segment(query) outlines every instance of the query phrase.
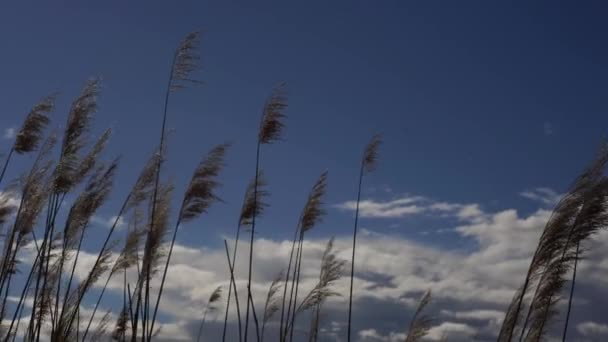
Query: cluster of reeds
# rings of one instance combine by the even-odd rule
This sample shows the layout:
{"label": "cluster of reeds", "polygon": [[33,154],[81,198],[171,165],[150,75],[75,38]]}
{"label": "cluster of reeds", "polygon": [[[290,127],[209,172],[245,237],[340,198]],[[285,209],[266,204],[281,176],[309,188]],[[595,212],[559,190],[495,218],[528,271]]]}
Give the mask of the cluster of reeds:
{"label": "cluster of reeds", "polygon": [[[171,228],[173,185],[162,178],[166,157],[166,130],[170,100],[174,93],[197,81],[192,75],[198,68],[198,32],[186,36],[175,51],[166,89],[158,146],[152,154],[120,206],[90,268],[84,274],[78,270],[88,231],[97,212],[109,198],[120,162],[118,158],[103,161],[104,150],[111,135],[109,128],[95,140],[90,136],[101,86],[100,79],[89,80],[72,103],[60,141],[57,133],[47,133],[56,95],[48,96],[35,105],[27,116],[6,156],[0,175],[1,183],[15,155],[38,153],[31,169],[3,191],[0,200],[0,224],[7,227],[0,261],[0,324],[3,341],[21,339],[32,341],[49,338],[54,341],[113,339],[119,341],[151,340],[158,334],[157,317],[179,229],[182,224],[198,218],[220,199],[216,193],[229,144],[220,144],[205,155],[197,166],[176,212],[175,222]],[[321,307],[326,298],[337,295],[330,287],[342,275],[346,262],[337,258],[331,240],[322,260],[319,282],[303,299],[298,299],[305,236],[325,215],[323,204],[327,183],[327,173],[322,173],[307,198],[296,228],[286,272],[282,272],[271,285],[263,312],[258,315],[251,289],[257,218],[263,214],[268,194],[260,160],[262,147],[280,141],[285,125],[287,103],[286,84],[280,83],[264,103],[257,135],[255,173],[246,190],[232,251],[225,240],[228,265],[227,297],[224,316],[223,341],[227,338],[226,326],[231,302],[235,302],[239,325],[238,339],[245,342],[253,335],[258,341],[267,337],[266,328],[276,314],[281,311],[279,340],[292,340],[297,317],[305,311],[312,311],[311,340],[317,340]],[[245,228],[248,235],[249,251],[246,294],[245,309],[242,313],[234,273],[238,244]],[[95,319],[110,281],[122,277],[122,307],[112,328],[110,311]],[[217,287],[204,308],[198,336],[200,340],[208,314],[220,309],[221,287]],[[362,168],[371,169],[376,152],[366,151]],[[84,299],[95,302],[91,312],[84,317],[82,307]],[[14,276],[18,271],[26,276],[22,285],[15,289]],[[128,219],[127,233],[117,234],[118,226]],[[158,288],[152,291],[151,282],[158,278]],[[95,286],[101,287],[94,298],[91,289]],[[14,305],[8,300],[12,296],[19,298]],[[27,263],[19,261],[33,255]]]}
{"label": "cluster of reeds", "polygon": [[571,275],[570,290],[567,299],[567,305],[562,332],[562,341],[566,341],[576,281],[577,266],[582,254],[582,245],[594,234],[608,225],[608,178],[604,175],[608,157],[608,145],[604,144],[595,159],[577,178],[555,208],[543,231],[522,286],[516,293],[508,309],[499,334],[498,341],[540,341],[545,338],[552,322],[558,314],[557,304],[563,296],[562,291]]}
{"label": "cluster of reeds", "polygon": [[[102,157],[112,131],[106,130],[95,140],[90,133],[101,85],[99,78],[87,81],[69,109],[63,134],[47,132],[56,95],[45,97],[31,109],[8,151],[0,175],[1,185],[14,155],[36,153],[32,167],[17,180],[6,186],[0,197],[0,225],[6,227],[0,261],[0,337],[4,341],[49,339],[53,341],[96,341],[109,338],[118,341],[151,341],[158,333],[157,318],[178,232],[182,224],[197,219],[218,201],[219,178],[229,144],[218,144],[201,158],[181,199],[172,226],[173,185],[162,178],[166,157],[166,132],[169,104],[173,94],[196,81],[191,74],[197,70],[199,34],[195,32],[186,36],[175,51],[167,83],[158,144],[120,206],[91,266],[84,275],[77,271],[87,234],[95,214],[109,198],[120,161],[116,158],[104,161]],[[318,282],[304,294],[300,294],[306,235],[325,217],[324,200],[327,187],[327,172],[323,172],[314,183],[295,226],[288,259],[284,268],[270,284],[262,311],[257,310],[252,291],[256,222],[268,206],[267,184],[261,165],[262,147],[281,141],[285,126],[287,103],[286,84],[280,83],[264,103],[257,133],[255,167],[252,179],[248,185],[237,221],[234,246],[224,241],[227,263],[227,299],[222,307],[222,287],[217,287],[204,306],[196,340],[200,340],[209,314],[223,309],[224,316],[222,340],[266,340],[293,341],[295,331],[305,312],[310,312],[308,341],[319,340],[323,304],[331,297],[342,295],[333,288],[350,263],[350,290],[348,294],[347,341],[352,340],[353,291],[359,210],[363,180],[376,167],[381,137],[375,134],[364,150],[360,163],[350,261],[337,258],[332,237],[322,255]],[[498,340],[540,341],[546,333],[568,275],[572,275],[563,335],[566,339],[578,264],[586,239],[608,224],[608,179],[603,175],[608,158],[608,147],[604,147],[595,160],[577,179],[557,206],[542,235],[523,284],[508,309]],[[406,342],[421,341],[427,334],[433,321],[424,312],[432,298],[429,290],[424,294],[407,330]],[[95,319],[110,280],[122,277],[122,306],[112,325],[110,311]],[[246,294],[236,285],[235,272],[238,246],[244,232],[249,242]],[[236,309],[238,333],[228,337],[228,317],[231,309]],[[127,232],[117,239],[116,229],[125,219],[129,222]],[[82,309],[85,298],[95,303],[90,314],[84,315]],[[15,287],[14,274],[23,274],[23,284]],[[276,327],[276,335],[267,333],[271,323]],[[151,284],[156,278],[159,285],[153,292]],[[101,288],[91,299],[94,285]]]}

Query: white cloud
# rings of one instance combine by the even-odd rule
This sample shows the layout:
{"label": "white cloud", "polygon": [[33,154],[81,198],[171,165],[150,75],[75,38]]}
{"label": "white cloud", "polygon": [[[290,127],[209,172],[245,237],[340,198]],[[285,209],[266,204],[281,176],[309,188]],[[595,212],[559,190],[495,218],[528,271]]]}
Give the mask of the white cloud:
{"label": "white cloud", "polygon": [[15,138],[16,133],[16,129],[13,127],[9,127],[11,128],[6,128],[3,133],[3,139],[7,139],[7,140]]}
{"label": "white cloud", "polygon": [[558,203],[563,196],[563,194],[559,194],[553,190],[549,188],[544,187],[540,187],[531,190],[527,190],[520,193],[520,195],[531,200],[536,201],[548,206],[552,206]]}
{"label": "white cloud", "polygon": [[116,222],[116,230],[117,229],[121,229],[125,227],[126,223],[123,217],[118,218],[118,219],[117,223],[116,221],[117,217],[116,215],[106,218],[96,215],[94,215],[91,219],[92,223],[100,225],[107,228],[111,228],[114,224]]}
{"label": "white cloud", "polygon": [[[478,204],[464,204],[443,202],[439,202],[420,196],[415,196],[405,195],[388,201],[379,201],[368,199],[360,201],[359,212],[361,217],[372,218],[400,218],[413,215],[426,213],[452,216],[465,221],[475,221],[481,218],[483,214]],[[333,206],[337,208],[346,211],[356,211],[356,201],[347,201]]]}
{"label": "white cloud", "polygon": [[583,336],[590,337],[596,337],[599,335],[608,335],[608,325],[589,321],[577,324],[577,329]]}
{"label": "white cloud", "polygon": [[[448,250],[430,245],[418,243],[396,235],[387,235],[361,229],[357,250],[357,265],[354,284],[355,330],[360,341],[402,341],[408,324],[422,292],[431,287],[434,299],[428,313],[437,319],[429,335],[429,340],[439,340],[445,333],[450,341],[470,341],[473,335],[480,335],[483,340],[491,340],[499,329],[503,313],[524,276],[541,232],[551,212],[543,208],[524,217],[513,208],[493,213],[484,212],[476,203],[467,205],[433,201],[420,197],[404,197],[390,202],[373,202],[375,210],[386,211],[384,206],[395,207],[412,205],[412,201],[432,213],[444,213],[460,219],[461,224],[452,230],[462,238],[477,242],[474,248],[463,250]],[[189,340],[203,305],[215,287],[227,284],[228,272],[223,246],[192,248],[177,243],[175,247],[160,310],[163,317],[163,340],[167,341],[175,333],[171,340]],[[252,291],[257,308],[262,308],[269,285],[289,257],[291,242],[259,238],[256,243]],[[608,282],[608,231],[593,238],[593,247],[581,265],[580,286],[595,286],[601,290]],[[319,263],[327,239],[305,240],[302,267],[301,293],[305,293],[314,286],[319,275]],[[325,307],[326,323],[321,327],[322,339],[339,340],[344,334],[345,315],[347,297],[332,297]],[[588,320],[584,315],[591,301],[585,291],[580,291],[574,308],[577,312],[572,333],[584,336],[608,332],[608,327]],[[243,239],[240,243],[235,268],[239,294],[245,293],[248,245]],[[92,267],[97,253],[82,252],[75,273],[78,279],[82,279]],[[340,258],[349,259],[351,239],[347,236],[338,236],[334,242]],[[122,296],[122,280],[117,278],[109,282],[108,295]],[[348,293],[349,280],[345,278],[336,283],[335,290],[340,293]],[[231,324],[236,323],[236,314],[232,309],[229,316]],[[154,296],[160,280],[154,279],[152,286]],[[302,315],[299,324],[308,324],[308,315]],[[132,284],[135,280],[132,271],[128,281]],[[209,332],[219,330],[210,325]],[[102,277],[97,288],[106,280]],[[23,261],[31,260],[24,256]]]}
{"label": "white cloud", "polygon": [[455,339],[470,339],[477,333],[477,329],[463,323],[445,322],[430,329],[427,337],[432,340],[438,341],[445,337]]}

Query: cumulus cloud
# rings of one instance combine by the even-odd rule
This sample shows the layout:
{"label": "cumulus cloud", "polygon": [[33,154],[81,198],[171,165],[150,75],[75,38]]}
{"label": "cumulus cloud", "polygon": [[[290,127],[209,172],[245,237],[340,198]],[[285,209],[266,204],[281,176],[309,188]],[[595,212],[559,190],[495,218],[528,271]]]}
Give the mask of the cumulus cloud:
{"label": "cumulus cloud", "polygon": [[[366,208],[382,212],[394,207],[416,205],[431,213],[444,213],[458,219],[459,224],[451,229],[459,238],[473,241],[472,247],[465,249],[447,249],[410,240],[402,236],[362,230],[358,242],[354,294],[354,330],[360,341],[402,341],[421,294],[429,288],[433,290],[433,299],[428,313],[436,319],[428,337],[432,342],[445,336],[451,341],[470,341],[474,336],[483,341],[495,339],[506,308],[522,281],[541,232],[551,213],[543,208],[524,216],[512,208],[496,212],[484,212],[479,205],[432,201],[422,197],[404,197],[393,201],[379,202],[370,201]],[[193,248],[177,243],[175,247],[160,309],[162,341],[190,340],[196,331],[204,303],[217,286],[227,286],[228,268],[223,246]],[[591,249],[581,266],[580,285],[597,292],[579,291],[574,310],[572,335],[589,338],[608,333],[608,326],[593,322],[588,313],[591,293],[601,293],[608,280],[608,259],[608,232],[597,235],[592,241]],[[284,268],[290,252],[291,242],[263,238],[256,241],[252,290],[256,308],[261,308],[270,284],[278,272]],[[339,296],[330,298],[324,307],[321,339],[343,341],[348,297]],[[309,291],[318,280],[320,260],[328,238],[305,240],[302,267],[301,294]],[[239,293],[246,293],[248,243],[243,240],[239,245],[235,268]],[[82,280],[94,264],[96,253],[85,251],[80,255],[75,278]],[[350,236],[337,236],[334,243],[339,258],[349,259],[351,240]],[[110,280],[107,296],[122,298],[122,278]],[[209,340],[221,338],[221,322],[214,319],[208,325]],[[347,294],[349,283],[346,277],[335,284],[335,291]],[[305,331],[310,315],[301,315],[296,324]],[[232,309],[229,316],[231,328],[228,333],[233,335],[237,318]],[[104,310],[113,306],[118,311],[114,302],[104,300]],[[276,321],[269,324],[268,333],[276,332]],[[159,284],[159,278],[152,282],[153,297]],[[135,275],[131,271],[127,281],[134,285]],[[102,276],[93,293],[106,281]],[[94,296],[84,305],[89,309]]]}
{"label": "cumulus cloud", "polygon": [[601,336],[608,337],[608,325],[589,321],[577,324],[577,329],[583,336],[588,337],[599,337]]}
{"label": "cumulus cloud", "polygon": [[[467,221],[475,221],[481,219],[483,213],[480,208],[479,204],[464,204],[435,201],[422,196],[417,196],[406,195],[387,201],[368,199],[360,201],[359,208],[359,213],[361,217],[370,218],[400,218],[420,214],[436,214],[444,216],[453,216],[459,219]],[[334,205],[334,207],[345,211],[356,211],[356,201],[347,201]]]}
{"label": "cumulus cloud", "polygon": [[123,217],[118,218],[118,219],[117,223],[116,221],[117,217],[117,216],[104,217],[96,215],[94,215],[91,219],[92,223],[100,225],[107,228],[111,228],[114,224],[116,222],[116,230],[117,229],[121,229],[125,227],[126,223]]}

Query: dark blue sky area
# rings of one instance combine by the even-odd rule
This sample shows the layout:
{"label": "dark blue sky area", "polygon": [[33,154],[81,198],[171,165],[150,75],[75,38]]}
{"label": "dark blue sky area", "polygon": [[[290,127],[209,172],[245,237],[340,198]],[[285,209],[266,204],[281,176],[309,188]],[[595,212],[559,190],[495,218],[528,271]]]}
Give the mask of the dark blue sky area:
{"label": "dark blue sky area", "polygon": [[[170,163],[166,175],[177,181],[179,193],[201,155],[217,142],[234,141],[224,178],[223,198],[229,203],[212,212],[208,219],[218,232],[231,233],[245,184],[254,171],[254,143],[261,106],[275,83],[287,81],[290,95],[289,121],[285,142],[265,148],[262,157],[273,195],[267,230],[291,232],[307,192],[322,169],[330,172],[329,204],[354,199],[358,161],[363,146],[375,131],[385,134],[380,168],[368,181],[368,186],[390,186],[394,193],[418,194],[446,201],[482,203],[491,210],[528,205],[517,194],[524,189],[546,186],[562,191],[590,157],[608,128],[608,78],[608,8],[603,1],[566,2],[412,1],[323,1],[275,2],[181,1],[154,2],[108,1],[100,5],[51,2],[25,3],[0,4],[0,129],[18,125],[30,106],[45,94],[60,91],[56,123],[62,124],[69,104],[86,78],[101,74],[105,85],[95,129],[111,126],[116,130],[107,155],[122,153],[123,163],[116,198],[121,197],[157,141],[164,90],[173,50],[187,31],[203,30],[202,51],[203,70],[196,77],[205,83],[175,95],[170,110],[169,126],[175,130],[170,140]],[[328,220],[339,232],[350,225],[349,216]],[[390,196],[366,191],[367,196],[383,199]]]}

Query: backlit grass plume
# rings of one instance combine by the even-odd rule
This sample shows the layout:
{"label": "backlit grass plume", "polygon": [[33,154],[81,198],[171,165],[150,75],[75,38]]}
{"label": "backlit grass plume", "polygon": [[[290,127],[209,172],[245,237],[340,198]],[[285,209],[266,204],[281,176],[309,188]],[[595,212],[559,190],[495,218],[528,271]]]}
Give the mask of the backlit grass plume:
{"label": "backlit grass plume", "polygon": [[282,286],[283,272],[282,270],[275,278],[272,282],[270,286],[266,297],[263,315],[262,318],[261,339],[263,342],[265,333],[265,328],[267,324],[278,311],[280,309],[281,301],[281,297],[276,296],[280,294],[280,290]]}
{"label": "backlit grass plume", "polygon": [[191,74],[198,69],[200,59],[199,50],[200,32],[191,32],[182,40],[175,53],[171,76],[170,79],[170,85],[169,89],[173,92],[182,89],[186,86],[186,83],[199,83],[199,81],[191,78]]}
{"label": "backlit grass plume", "polygon": [[173,249],[179,228],[182,222],[188,222],[207,212],[210,206],[215,202],[220,200],[216,193],[217,188],[221,185],[217,178],[224,165],[225,156],[226,152],[230,145],[225,143],[215,146],[199,164],[195,170],[190,182],[185,192],[174,230],[164,268],[161,282],[151,322],[150,331],[153,331],[154,325],[159,304],[161,299]]}
{"label": "backlit grass plume", "polygon": [[356,246],[358,229],[359,209],[360,204],[362,183],[364,175],[371,172],[376,168],[378,157],[378,151],[382,141],[380,135],[375,134],[365,148],[363,154],[361,161],[358,183],[354,226],[353,231],[353,236],[351,262],[350,283],[349,294],[348,317],[347,341],[351,342],[352,324],[352,304],[354,280],[355,266]]}
{"label": "backlit grass plume", "polygon": [[16,153],[22,154],[34,151],[38,148],[39,143],[43,138],[44,130],[50,121],[48,114],[54,110],[55,95],[51,95],[46,97],[34,106],[28,114],[19,132],[17,133],[13,148]]}
{"label": "backlit grass plume", "polygon": [[26,117],[19,131],[15,136],[15,140],[6,157],[4,164],[0,173],[0,183],[1,183],[10,162],[13,153],[23,154],[31,152],[37,149],[40,142],[43,139],[44,131],[50,121],[48,114],[54,110],[55,95],[50,95],[43,99],[32,108]]}
{"label": "backlit grass plume", "polygon": [[421,299],[410,324],[405,342],[417,342],[422,340],[428,333],[431,327],[432,319],[428,316],[424,314],[425,308],[430,304],[431,300],[431,291],[429,290],[424,293]]}
{"label": "backlit grass plume", "polygon": [[259,170],[257,176],[252,179],[247,186],[242,204],[236,231],[235,243],[231,259],[229,253],[227,254],[230,278],[224,322],[222,337],[222,341],[226,341],[228,318],[233,291],[236,307],[239,330],[239,342],[242,338],[242,324],[241,319],[239,298],[233,273],[238,249],[240,236],[242,228],[249,227],[253,224],[253,217],[259,217],[263,214],[264,210],[268,205],[265,200],[270,195],[266,188],[267,184],[264,177],[263,171]]}
{"label": "backlit grass plume", "polygon": [[[536,250],[533,256],[524,281],[520,291],[517,291],[509,307],[498,338],[499,341],[510,341],[520,321],[525,297],[529,288],[532,284],[537,283],[535,297],[541,290],[542,283],[536,280],[545,274],[548,266],[556,259],[560,259],[565,247],[570,244],[572,228],[575,224],[575,220],[584,204],[586,196],[592,193],[593,188],[601,178],[605,167],[608,162],[608,150],[607,145],[603,144],[596,157],[592,162],[575,180],[568,191],[557,204],[542,233]],[[532,313],[531,306],[523,320],[523,326],[520,330],[520,340],[524,339],[528,322]]]}
{"label": "backlit grass plume", "polygon": [[288,105],[287,103],[286,88],[286,83],[280,83],[273,91],[270,97],[266,101],[264,105],[262,118],[259,131],[258,138],[259,143],[264,144],[269,144],[281,139],[282,132],[285,126],[284,121],[286,117],[285,113],[284,113]]}
{"label": "backlit grass plume", "polygon": [[[258,184],[257,180],[260,170],[260,160],[261,146],[264,144],[270,144],[280,140],[285,126],[284,120],[286,119],[285,111],[287,108],[286,83],[281,83],[275,88],[270,96],[266,101],[263,107],[258,133],[256,148],[255,177],[253,195],[254,203],[257,202],[257,198]],[[247,342],[248,336],[249,319],[250,307],[253,314],[257,339],[260,339],[259,325],[257,319],[253,300],[251,292],[251,285],[253,261],[254,238],[256,231],[256,211],[252,212],[251,223],[248,272],[247,291],[247,305],[245,319],[245,328],[244,341]]]}
{"label": "backlit grass plume", "polygon": [[82,179],[81,160],[80,153],[87,143],[88,139],[88,133],[93,115],[97,109],[97,99],[100,89],[100,79],[92,79],[87,81],[80,94],[74,101],[70,109],[62,143],[60,156],[56,171],[55,190],[58,193],[67,193],[76,183],[76,178]]}
{"label": "backlit grass plume", "polygon": [[318,282],[312,290],[307,295],[303,300],[298,309],[298,312],[308,310],[312,310],[312,317],[310,325],[309,338],[309,342],[314,342],[318,340],[320,323],[321,323],[321,311],[324,303],[329,297],[341,295],[331,287],[340,279],[344,273],[345,269],[346,261],[338,258],[334,249],[334,238],[332,237],[327,244],[321,260],[321,268]]}
{"label": "backlit grass plume", "polygon": [[[284,293],[282,305],[281,324],[280,330],[281,340],[286,339],[288,334],[293,335],[293,331],[296,314],[299,283],[303,250],[302,251],[305,233],[310,230],[321,221],[326,212],[323,206],[323,199],[325,195],[327,187],[327,172],[323,172],[318,178],[308,196],[300,217],[294,236],[284,286]],[[289,283],[290,271],[292,271],[289,299],[286,315],[285,308],[287,285]],[[293,258],[294,254],[295,249],[295,259]]]}
{"label": "backlit grass plume", "polygon": [[207,314],[209,313],[217,310],[217,307],[215,305],[221,298],[222,291],[222,287],[218,286],[212,293],[209,298],[204,310],[203,316],[199,328],[197,339],[197,341],[200,341],[202,334],[205,322],[206,322]]}

